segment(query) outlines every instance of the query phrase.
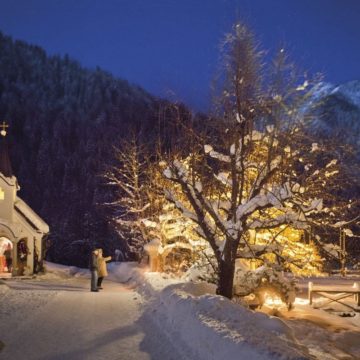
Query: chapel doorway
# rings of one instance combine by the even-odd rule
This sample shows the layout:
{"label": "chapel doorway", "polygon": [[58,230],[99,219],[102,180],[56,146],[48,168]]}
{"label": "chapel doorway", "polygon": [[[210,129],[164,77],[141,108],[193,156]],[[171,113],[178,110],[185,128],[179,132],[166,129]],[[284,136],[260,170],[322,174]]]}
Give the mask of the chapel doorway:
{"label": "chapel doorway", "polygon": [[21,239],[17,244],[17,268],[18,266],[17,275],[19,276],[28,275],[27,273],[28,265],[27,267],[28,255],[29,253],[27,243],[27,239]]}
{"label": "chapel doorway", "polygon": [[0,237],[0,277],[11,277],[13,265],[13,244],[8,238],[4,237]]}

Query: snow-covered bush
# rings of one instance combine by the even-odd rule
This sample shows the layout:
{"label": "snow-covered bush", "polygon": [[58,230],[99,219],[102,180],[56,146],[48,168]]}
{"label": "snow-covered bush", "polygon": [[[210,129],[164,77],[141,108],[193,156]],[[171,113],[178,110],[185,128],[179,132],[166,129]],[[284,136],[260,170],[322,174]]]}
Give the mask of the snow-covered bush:
{"label": "snow-covered bush", "polygon": [[290,310],[295,299],[296,289],[296,280],[292,277],[285,277],[281,269],[275,266],[271,267],[264,266],[252,271],[238,268],[235,273],[234,284],[234,295],[244,297],[253,294],[261,307],[264,304],[267,296],[272,297],[278,297],[287,305]]}
{"label": "snow-covered bush", "polygon": [[184,275],[187,280],[194,281],[204,281],[215,285],[218,281],[218,273],[217,262],[212,250],[209,246],[204,246],[202,247],[198,247],[194,249],[194,260],[192,265],[189,269]]}

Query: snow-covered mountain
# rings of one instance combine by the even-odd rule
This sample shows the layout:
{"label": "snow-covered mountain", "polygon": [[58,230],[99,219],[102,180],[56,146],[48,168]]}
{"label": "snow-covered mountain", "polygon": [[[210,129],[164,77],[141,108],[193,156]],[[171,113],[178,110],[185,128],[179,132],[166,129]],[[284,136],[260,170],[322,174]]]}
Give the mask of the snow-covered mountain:
{"label": "snow-covered mountain", "polygon": [[326,83],[319,84],[314,93],[312,103],[316,103],[316,119],[314,123],[315,127],[324,135],[335,135],[340,139],[353,145],[357,148],[360,154],[360,81],[356,80],[336,86]]}

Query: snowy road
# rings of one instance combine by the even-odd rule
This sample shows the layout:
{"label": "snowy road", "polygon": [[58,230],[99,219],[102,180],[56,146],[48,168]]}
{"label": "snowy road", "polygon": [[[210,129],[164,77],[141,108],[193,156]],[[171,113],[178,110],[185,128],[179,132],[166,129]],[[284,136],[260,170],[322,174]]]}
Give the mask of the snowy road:
{"label": "snowy road", "polygon": [[169,360],[182,358],[163,335],[148,321],[142,316],[139,295],[135,292],[122,286],[121,284],[108,281],[104,282],[104,290],[98,293],[89,292],[89,281],[83,278],[51,281],[26,280],[20,281],[5,281],[10,288],[0,295],[1,300],[0,309],[0,339],[5,345],[0,354],[0,359],[50,360],[55,359],[79,360],[104,359]]}

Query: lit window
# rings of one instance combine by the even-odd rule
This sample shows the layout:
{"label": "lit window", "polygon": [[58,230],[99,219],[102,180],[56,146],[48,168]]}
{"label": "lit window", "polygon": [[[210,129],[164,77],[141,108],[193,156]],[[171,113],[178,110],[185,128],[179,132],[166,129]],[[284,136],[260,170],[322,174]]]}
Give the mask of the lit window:
{"label": "lit window", "polygon": [[2,188],[0,188],[0,200],[4,200],[5,196],[5,194]]}

